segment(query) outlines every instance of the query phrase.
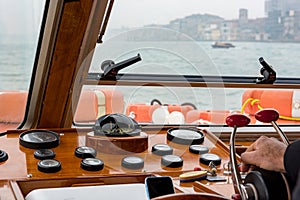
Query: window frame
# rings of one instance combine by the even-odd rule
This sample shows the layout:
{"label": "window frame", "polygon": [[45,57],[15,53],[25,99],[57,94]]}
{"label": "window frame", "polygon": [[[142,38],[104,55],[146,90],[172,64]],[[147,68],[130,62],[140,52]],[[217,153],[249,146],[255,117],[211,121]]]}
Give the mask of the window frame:
{"label": "window frame", "polygon": [[[54,0],[48,0],[48,8],[44,15],[43,22],[44,26],[40,33],[39,44],[39,50],[36,55],[33,73],[30,88],[30,92],[27,104],[25,118],[19,128],[20,129],[47,128],[70,128],[72,124],[72,105],[77,104],[82,83],[76,77],[80,74],[87,75],[87,71],[91,58],[91,54],[95,46],[104,15],[107,4],[107,0],[74,1]],[[69,62],[68,67],[62,67],[63,71],[58,68],[65,65],[69,58]],[[71,39],[70,43],[65,42],[66,37]],[[74,29],[81,30],[80,33],[72,31]],[[70,44],[74,48],[68,48]],[[62,87],[57,88],[57,84]]]}

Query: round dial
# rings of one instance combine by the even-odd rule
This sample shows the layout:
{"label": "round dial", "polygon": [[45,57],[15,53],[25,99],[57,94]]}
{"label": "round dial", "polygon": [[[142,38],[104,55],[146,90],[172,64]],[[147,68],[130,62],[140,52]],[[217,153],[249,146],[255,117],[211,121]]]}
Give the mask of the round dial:
{"label": "round dial", "polygon": [[164,155],[161,159],[161,164],[164,166],[172,168],[182,167],[183,165],[183,160],[180,156],[176,155]]}
{"label": "round dial", "polygon": [[135,156],[126,156],[128,157],[124,157],[121,162],[122,167],[124,167],[128,169],[139,169],[144,167],[144,160],[142,158]]}
{"label": "round dial", "polygon": [[59,145],[60,141],[59,139],[59,135],[55,132],[50,131],[46,130],[29,130],[31,131],[27,131],[20,134],[19,141],[21,145],[28,148],[37,149],[42,149],[53,148]]}
{"label": "round dial", "polygon": [[0,151],[0,162],[3,162],[7,160],[8,159],[8,155],[5,151],[1,150]]}
{"label": "round dial", "polygon": [[199,144],[203,143],[204,139],[204,134],[199,130],[191,128],[172,128],[167,131],[167,139],[175,143],[182,144],[186,144],[190,145],[195,144]]}
{"label": "round dial", "polygon": [[203,145],[199,145],[195,144],[196,145],[190,145],[189,148],[189,152],[196,154],[205,154],[209,152],[209,148],[208,147]]}
{"label": "round dial", "polygon": [[53,159],[55,156],[55,152],[53,150],[49,149],[39,149],[34,152],[34,157],[41,160],[48,159]]}
{"label": "round dial", "polygon": [[57,172],[61,170],[61,163],[59,161],[52,159],[44,159],[46,160],[42,160],[38,162],[38,170],[42,172],[49,173],[53,173]]}
{"label": "round dial", "polygon": [[88,171],[97,171],[102,170],[104,166],[104,162],[102,160],[95,158],[86,158],[81,161],[81,168]]}
{"label": "round dial", "polygon": [[75,150],[75,155],[79,158],[95,158],[97,153],[96,149],[95,149],[91,147],[85,146],[79,146],[81,147],[77,147]]}
{"label": "round dial", "polygon": [[152,153],[156,154],[157,155],[163,156],[164,155],[168,155],[173,153],[173,148],[167,144],[156,144],[152,146]]}
{"label": "round dial", "polygon": [[221,163],[221,157],[218,156],[218,155],[211,153],[205,153],[207,154],[202,154],[199,159],[200,163],[207,165],[209,165],[210,162],[212,162],[216,165],[220,165]]}

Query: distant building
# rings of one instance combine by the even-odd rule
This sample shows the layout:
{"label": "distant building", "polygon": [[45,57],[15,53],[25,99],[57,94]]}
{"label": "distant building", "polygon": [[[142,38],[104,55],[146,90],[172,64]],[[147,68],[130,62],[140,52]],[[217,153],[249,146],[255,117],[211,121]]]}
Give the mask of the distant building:
{"label": "distant building", "polygon": [[268,13],[268,16],[266,20],[265,29],[266,32],[269,33],[270,37],[269,39],[272,40],[279,40],[282,38],[283,32],[283,24],[281,15],[281,11],[279,10],[273,10]]}
{"label": "distant building", "polygon": [[244,26],[248,24],[248,10],[246,9],[240,9],[239,12],[239,22],[238,20],[239,26]]}
{"label": "distant building", "polygon": [[163,25],[153,25],[158,27],[163,26],[163,27],[172,29],[177,31],[178,33],[170,37],[163,34],[155,33],[149,33],[149,31],[135,33],[130,40],[178,40],[179,33],[183,33],[189,36],[195,40],[232,41],[273,41],[290,42],[288,41],[300,42],[300,0],[265,0],[265,7],[266,17],[253,19],[249,19],[248,14],[248,10],[244,8],[239,9],[238,14],[238,18],[233,20],[226,20],[219,16],[207,14],[195,14],[179,19],[172,20],[169,24]]}
{"label": "distant building", "polygon": [[269,40],[277,40],[282,41],[299,40],[300,36],[299,18],[300,8],[300,0],[265,0],[265,12],[267,13],[266,26],[266,31],[269,35]]}
{"label": "distant building", "polygon": [[298,0],[266,0],[265,3],[265,11],[267,14],[271,13],[275,11],[275,12],[280,11],[281,16],[284,16],[288,11],[292,10],[296,11],[300,11],[300,1]]}
{"label": "distant building", "polygon": [[287,12],[283,19],[284,19],[283,24],[283,39],[288,41],[293,40],[300,41],[300,12],[298,11],[291,10]]}

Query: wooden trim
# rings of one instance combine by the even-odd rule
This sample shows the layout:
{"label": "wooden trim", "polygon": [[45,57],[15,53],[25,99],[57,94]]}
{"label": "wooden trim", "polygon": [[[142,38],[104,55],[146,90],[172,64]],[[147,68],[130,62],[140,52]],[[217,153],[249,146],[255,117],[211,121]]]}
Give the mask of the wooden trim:
{"label": "wooden trim", "polygon": [[73,83],[72,88],[69,94],[68,100],[68,104],[66,106],[66,110],[64,116],[65,121],[62,123],[62,127],[68,127],[72,124],[77,105],[83,84],[88,74],[94,51],[95,46],[97,42],[99,32],[101,24],[104,18],[106,7],[108,3],[108,0],[101,1],[97,0],[93,2],[91,12],[82,44],[81,49],[77,63],[76,70],[76,76],[73,77]]}
{"label": "wooden trim", "polygon": [[60,18],[63,5],[63,0],[53,0],[49,1],[49,6],[48,13],[46,17],[45,28],[44,32],[40,34],[42,34],[42,39],[40,52],[37,54],[38,58],[36,65],[36,70],[34,79],[33,84],[31,89],[32,93],[29,94],[28,101],[27,114],[27,118],[22,128],[24,129],[33,128],[37,126],[42,104],[43,104],[43,99],[47,83],[47,79],[52,56],[56,38],[58,26],[60,22],[59,20]]}
{"label": "wooden trim", "polygon": [[49,71],[49,77],[48,77],[44,95],[40,118],[37,127],[40,128],[46,128],[61,127],[64,120],[65,107],[68,103],[68,97],[75,73],[79,54],[83,38],[85,32],[90,11],[92,5],[92,1],[73,1],[71,2],[64,2],[61,19],[58,31],[53,55],[51,59],[51,65]]}
{"label": "wooden trim", "polygon": [[87,73],[97,39],[100,27],[106,7],[107,1],[93,0],[70,1],[56,0],[50,2],[50,6],[47,18],[45,30],[35,78],[33,86],[32,98],[30,100],[27,122],[24,124],[23,129],[34,128],[52,128],[71,127],[73,118],[72,105],[76,107],[81,89],[82,81],[75,81],[82,79],[81,75]]}
{"label": "wooden trim", "polygon": [[16,200],[25,200],[25,199],[21,191],[19,186],[18,185],[16,181],[11,181],[9,182],[12,190],[14,194]]}

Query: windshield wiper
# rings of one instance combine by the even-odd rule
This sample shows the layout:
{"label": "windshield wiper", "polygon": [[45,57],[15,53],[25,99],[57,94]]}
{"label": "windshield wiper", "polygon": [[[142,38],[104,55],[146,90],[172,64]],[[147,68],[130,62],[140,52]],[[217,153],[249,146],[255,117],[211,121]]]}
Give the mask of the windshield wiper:
{"label": "windshield wiper", "polygon": [[105,32],[107,25],[111,12],[114,2],[114,0],[111,0],[108,6],[104,20],[104,21],[101,28],[98,36],[97,43],[102,43],[102,38]]}

